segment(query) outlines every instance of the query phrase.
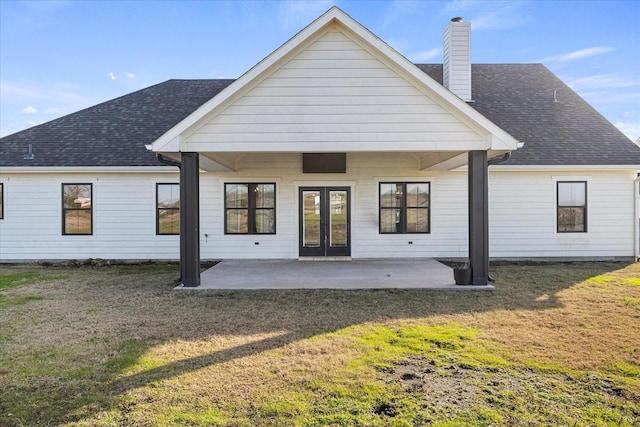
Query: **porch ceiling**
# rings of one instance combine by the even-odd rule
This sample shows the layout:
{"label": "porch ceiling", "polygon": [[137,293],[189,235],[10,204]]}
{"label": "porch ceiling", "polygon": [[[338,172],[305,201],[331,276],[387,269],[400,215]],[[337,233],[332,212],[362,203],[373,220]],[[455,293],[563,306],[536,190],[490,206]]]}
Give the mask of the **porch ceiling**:
{"label": "porch ceiling", "polygon": [[[468,158],[467,151],[411,151],[406,153],[415,158],[418,170],[451,170],[467,165]],[[242,152],[200,152],[200,169],[210,172],[232,172],[239,171],[242,167],[242,160],[250,153]],[[503,154],[507,151],[499,151],[491,150],[487,152],[489,158]],[[358,153],[374,153],[374,151],[368,152],[364,152],[358,151]],[[302,155],[302,151],[295,154]]]}

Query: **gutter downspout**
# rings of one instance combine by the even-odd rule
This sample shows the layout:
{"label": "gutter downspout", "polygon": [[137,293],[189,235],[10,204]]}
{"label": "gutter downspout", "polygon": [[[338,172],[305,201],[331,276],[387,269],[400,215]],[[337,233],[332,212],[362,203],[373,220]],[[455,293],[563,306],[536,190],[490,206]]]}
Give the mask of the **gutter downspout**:
{"label": "gutter downspout", "polygon": [[508,161],[511,157],[511,152],[508,152],[498,157],[493,158],[488,160],[487,165],[489,166],[501,163]]}
{"label": "gutter downspout", "polygon": [[156,153],[156,157],[159,162],[169,166],[174,166],[179,168],[180,169],[182,165],[181,162],[170,158],[166,157],[159,153]]}
{"label": "gutter downspout", "polygon": [[[508,161],[511,157],[511,152],[508,152],[500,156],[490,159],[487,162],[487,168],[490,166]],[[487,275],[487,280],[492,283],[495,283],[495,279],[490,275]]]}
{"label": "gutter downspout", "polygon": [[635,201],[635,216],[634,220],[635,224],[635,240],[634,244],[635,250],[635,255],[636,261],[640,261],[640,172],[638,172],[636,177],[634,181]]}
{"label": "gutter downspout", "polygon": [[[181,170],[182,165],[179,161],[166,157],[159,153],[156,153],[156,157],[159,162],[166,165],[170,166],[174,166]],[[179,283],[182,283],[183,277],[183,256],[182,239],[181,237],[180,250],[180,276],[178,280]],[[180,212],[181,217],[180,218],[182,221],[182,208]],[[182,204],[182,198],[181,201]]]}

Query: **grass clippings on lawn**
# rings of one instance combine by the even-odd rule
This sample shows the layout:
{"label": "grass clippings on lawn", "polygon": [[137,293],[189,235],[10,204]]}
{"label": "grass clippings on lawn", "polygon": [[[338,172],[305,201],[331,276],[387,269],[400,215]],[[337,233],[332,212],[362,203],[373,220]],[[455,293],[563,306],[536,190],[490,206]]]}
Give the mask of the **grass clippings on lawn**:
{"label": "grass clippings on lawn", "polygon": [[322,426],[513,425],[638,426],[640,418],[640,263],[575,263],[531,265],[504,264],[491,268],[497,281],[495,293],[390,290],[335,291],[327,290],[265,291],[173,291],[178,269],[176,265],[150,265],[71,268],[28,265],[0,266],[0,426],[117,426],[210,425],[233,426],[279,425]]}

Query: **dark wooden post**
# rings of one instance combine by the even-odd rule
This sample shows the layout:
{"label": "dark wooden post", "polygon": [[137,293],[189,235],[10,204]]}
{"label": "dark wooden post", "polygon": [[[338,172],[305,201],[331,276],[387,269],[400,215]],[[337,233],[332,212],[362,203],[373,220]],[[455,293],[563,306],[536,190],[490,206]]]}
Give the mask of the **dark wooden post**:
{"label": "dark wooden post", "polygon": [[468,155],[468,194],[469,238],[469,259],[472,277],[471,284],[476,285],[487,285],[489,274],[489,249],[488,226],[488,173],[487,152],[479,150],[477,151],[470,151]]}
{"label": "dark wooden post", "polygon": [[198,153],[190,152],[181,152],[180,187],[180,261],[182,284],[186,287],[196,287],[200,285],[200,247],[199,224],[199,157]]}

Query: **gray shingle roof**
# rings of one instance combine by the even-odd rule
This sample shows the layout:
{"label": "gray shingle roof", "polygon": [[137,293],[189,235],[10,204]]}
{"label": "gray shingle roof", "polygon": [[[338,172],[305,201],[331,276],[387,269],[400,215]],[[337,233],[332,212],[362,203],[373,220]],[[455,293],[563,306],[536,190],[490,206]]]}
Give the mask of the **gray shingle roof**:
{"label": "gray shingle roof", "polygon": [[[151,143],[230,84],[234,80],[170,80],[65,116],[0,139],[0,167],[89,166],[163,166],[156,159],[155,153],[146,150],[145,145]],[[33,144],[34,160],[23,160],[29,144]]]}
{"label": "gray shingle roof", "polygon": [[[525,143],[524,148],[514,151],[507,165],[640,165],[640,147],[636,146],[619,130],[542,64],[473,64],[472,69],[472,97],[475,102],[470,105],[486,117],[518,140]],[[438,64],[417,65],[438,82],[442,83],[442,65]],[[555,89],[557,102],[553,102]]]}
{"label": "gray shingle roof", "polygon": [[[509,165],[640,165],[640,149],[577,94],[541,64],[473,64],[472,69],[472,90],[474,103],[470,104],[482,114],[520,141],[525,142],[524,148],[513,152]],[[0,167],[21,166],[159,166],[154,154],[146,150],[144,145],[152,142],[230,84],[234,80],[171,80],[86,109],[0,139]],[[419,64],[418,67],[437,81],[442,83],[442,64]],[[22,160],[31,142],[36,159]],[[554,89],[558,101],[554,103]]]}

